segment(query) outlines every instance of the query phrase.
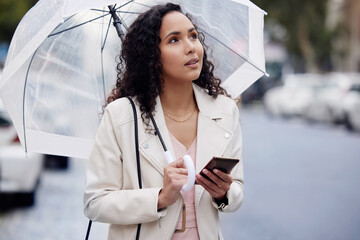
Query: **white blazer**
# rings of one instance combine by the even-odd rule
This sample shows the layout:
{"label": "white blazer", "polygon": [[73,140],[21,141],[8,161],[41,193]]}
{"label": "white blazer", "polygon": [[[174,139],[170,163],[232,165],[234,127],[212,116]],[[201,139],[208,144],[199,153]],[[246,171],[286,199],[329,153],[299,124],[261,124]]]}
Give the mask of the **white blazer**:
{"label": "white blazer", "polygon": [[[108,239],[135,239],[138,222],[142,223],[140,239],[171,239],[180,215],[184,200],[182,196],[172,205],[161,211],[157,211],[158,194],[163,185],[163,170],[166,163],[161,143],[153,131],[147,132],[141,118],[141,113],[137,105],[139,128],[139,142],[141,170],[143,189],[138,189],[137,169],[135,149],[133,112],[128,98],[120,98],[107,106],[96,136],[95,143],[88,164],[86,175],[86,187],[84,195],[84,209],[85,215],[94,221],[110,223]],[[197,135],[196,172],[200,171],[213,156],[235,157],[240,159],[239,164],[232,171],[233,182],[227,194],[228,205],[223,208],[223,212],[232,212],[239,208],[243,199],[243,178],[242,141],[238,109],[233,100],[221,95],[214,99],[201,88],[194,84],[193,87],[196,100],[199,109]],[[218,206],[208,192],[201,185],[195,185],[195,205],[198,229],[200,240],[223,239],[218,214]],[[165,121],[159,97],[157,97],[154,118],[157,123],[167,148],[174,154]]]}

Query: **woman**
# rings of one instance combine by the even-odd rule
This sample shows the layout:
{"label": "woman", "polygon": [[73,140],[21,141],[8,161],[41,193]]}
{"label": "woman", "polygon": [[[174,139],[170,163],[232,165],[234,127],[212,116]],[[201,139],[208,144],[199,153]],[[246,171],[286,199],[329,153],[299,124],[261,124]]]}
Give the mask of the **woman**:
{"label": "woman", "polygon": [[[85,214],[92,220],[110,223],[109,239],[136,239],[137,224],[141,223],[140,239],[222,239],[218,211],[230,212],[236,210],[240,207],[243,197],[243,176],[242,159],[230,175],[216,170],[204,172],[212,181],[207,180],[199,174],[196,175],[196,185],[190,192],[184,193],[179,192],[187,180],[187,172],[182,157],[185,153],[191,155],[198,173],[214,155],[241,159],[242,143],[238,112],[235,102],[224,95],[225,91],[219,86],[220,81],[213,76],[213,65],[208,61],[204,46],[203,39],[188,17],[182,13],[179,5],[168,4],[156,6],[139,16],[130,28],[122,46],[121,59],[117,83],[111,94],[97,134],[95,144],[88,164],[86,189],[84,194]],[[139,121],[139,146],[143,189],[138,189],[137,171],[134,144],[134,122],[131,105],[126,96],[131,96],[137,106]],[[149,119],[153,115],[166,144],[177,160],[170,164],[166,163],[160,142]]]}

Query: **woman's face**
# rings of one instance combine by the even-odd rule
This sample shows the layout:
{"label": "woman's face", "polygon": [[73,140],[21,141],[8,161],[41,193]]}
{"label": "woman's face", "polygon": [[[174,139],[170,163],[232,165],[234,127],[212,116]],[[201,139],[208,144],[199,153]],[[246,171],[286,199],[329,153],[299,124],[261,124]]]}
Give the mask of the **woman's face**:
{"label": "woman's face", "polygon": [[196,80],[199,76],[202,68],[203,60],[203,47],[198,38],[198,34],[190,20],[183,14],[179,12],[173,11],[165,15],[162,20],[162,24],[159,32],[161,40],[159,46],[161,53],[160,60],[163,67],[162,72],[163,72],[162,76],[165,82],[171,81],[175,81],[179,82],[184,81],[191,81]]}

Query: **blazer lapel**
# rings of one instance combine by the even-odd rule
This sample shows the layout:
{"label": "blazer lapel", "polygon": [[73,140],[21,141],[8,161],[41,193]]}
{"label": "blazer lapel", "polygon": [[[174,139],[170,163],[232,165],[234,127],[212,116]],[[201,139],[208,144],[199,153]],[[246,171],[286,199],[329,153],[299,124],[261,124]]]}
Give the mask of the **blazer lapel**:
{"label": "blazer lapel", "polygon": [[223,128],[216,123],[215,120],[209,118],[200,112],[198,122],[197,144],[196,167],[197,173],[215,156],[222,156],[224,152],[232,137],[233,133]]}
{"label": "blazer lapel", "polygon": [[[144,127],[143,131],[139,131],[139,137],[141,133],[142,135],[139,140],[139,146],[140,152],[144,158],[148,160],[153,166],[162,176],[164,173],[164,168],[167,163],[165,157],[163,148],[159,138],[155,133],[154,127],[150,132],[145,130],[146,126],[142,123],[143,129]],[[172,156],[174,156],[174,152],[172,146],[171,141],[167,127],[165,121],[161,104],[159,96],[156,99],[156,104],[154,114],[155,112],[154,118],[167,149],[172,153]]]}
{"label": "blazer lapel", "polygon": [[[216,104],[213,98],[205,93],[202,89],[195,85],[194,86],[194,91],[196,99],[200,112],[199,111],[197,134],[197,142],[196,165],[196,173],[199,173],[208,162],[215,156],[222,156],[226,148],[230,142],[233,136],[233,132],[222,127],[218,122],[223,117],[221,109]],[[195,206],[197,207],[199,203],[204,190],[205,189],[201,187],[196,188],[195,201]]]}

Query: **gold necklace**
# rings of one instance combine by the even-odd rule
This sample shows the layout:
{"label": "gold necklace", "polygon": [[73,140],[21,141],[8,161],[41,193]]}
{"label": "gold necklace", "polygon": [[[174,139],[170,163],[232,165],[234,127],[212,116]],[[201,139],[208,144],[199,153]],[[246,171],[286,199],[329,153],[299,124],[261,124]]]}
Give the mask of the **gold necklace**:
{"label": "gold necklace", "polygon": [[[181,115],[178,115],[173,113],[169,111],[164,108],[163,107],[164,112],[165,112],[173,116],[177,117],[181,117],[185,116],[191,112],[192,110],[193,112],[193,108],[192,108],[187,112]],[[195,105],[193,105],[194,107],[195,109]]]}
{"label": "gold necklace", "polygon": [[[196,109],[195,105],[194,107],[191,114],[188,118],[181,120],[176,119],[174,118],[169,114],[168,113],[164,108],[164,111],[166,116],[171,119],[175,121],[180,123],[188,121],[193,115]],[[189,113],[187,113],[183,116],[185,116]]]}

